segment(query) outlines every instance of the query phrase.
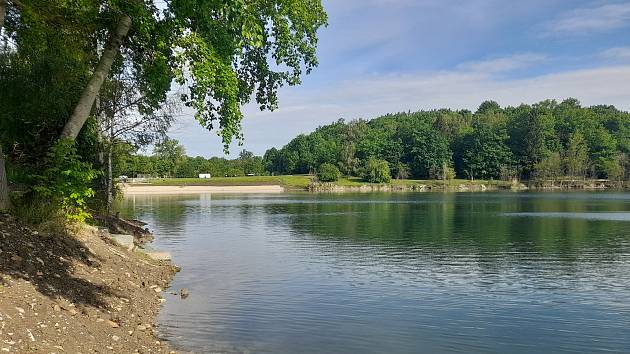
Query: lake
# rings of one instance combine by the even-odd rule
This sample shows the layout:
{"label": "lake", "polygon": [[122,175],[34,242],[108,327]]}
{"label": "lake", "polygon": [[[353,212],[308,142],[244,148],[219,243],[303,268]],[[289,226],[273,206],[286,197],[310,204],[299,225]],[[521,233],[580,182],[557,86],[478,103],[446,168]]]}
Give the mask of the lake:
{"label": "lake", "polygon": [[159,320],[159,334],[181,349],[197,352],[248,353],[630,353],[630,193],[417,193],[315,194],[299,193],[270,195],[139,195],[126,197],[121,206],[122,214],[146,221],[156,235],[155,248],[171,251],[174,262],[183,268],[172,283],[172,291],[189,287],[190,295],[186,300],[168,293]]}

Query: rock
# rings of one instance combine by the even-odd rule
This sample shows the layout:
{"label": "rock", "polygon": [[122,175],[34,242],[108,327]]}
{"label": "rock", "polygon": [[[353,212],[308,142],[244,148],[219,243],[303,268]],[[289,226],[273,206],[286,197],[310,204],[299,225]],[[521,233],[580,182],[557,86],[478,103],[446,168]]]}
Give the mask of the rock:
{"label": "rock", "polygon": [[18,312],[22,314],[24,313],[24,309],[20,307],[15,307],[15,308]]}
{"label": "rock", "polygon": [[158,251],[145,248],[138,248],[137,251],[144,254],[150,258],[154,260],[163,261],[170,261],[171,259],[171,254],[168,252],[162,251]]}
{"label": "rock", "polygon": [[155,287],[153,290],[157,293],[158,293],[162,292],[162,288],[160,287]]}
{"label": "rock", "polygon": [[57,304],[56,303],[53,307],[53,308],[55,312],[59,312],[61,311],[61,307]]}
{"label": "rock", "polygon": [[134,248],[134,236],[126,234],[111,234],[110,237],[115,243],[125,248],[130,251]]}
{"label": "rock", "polygon": [[109,320],[107,322],[110,327],[114,328],[118,328],[119,326],[119,324],[113,321]]}
{"label": "rock", "polygon": [[145,331],[147,328],[143,325],[138,325],[137,328],[137,330],[141,331]]}
{"label": "rock", "polygon": [[10,257],[11,260],[15,262],[20,263],[23,261],[23,258],[18,255],[14,255]]}
{"label": "rock", "polygon": [[184,288],[180,289],[180,295],[182,299],[186,299],[189,295],[189,290],[187,288]]}
{"label": "rock", "polygon": [[120,337],[115,335],[113,335],[112,338],[112,340],[116,341],[120,340]]}

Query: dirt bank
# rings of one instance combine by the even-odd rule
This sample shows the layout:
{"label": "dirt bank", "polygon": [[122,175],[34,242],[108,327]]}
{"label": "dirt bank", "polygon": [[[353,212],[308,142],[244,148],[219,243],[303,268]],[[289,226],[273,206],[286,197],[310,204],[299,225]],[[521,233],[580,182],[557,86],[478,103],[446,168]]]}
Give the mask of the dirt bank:
{"label": "dirt bank", "polygon": [[121,189],[125,195],[140,194],[185,194],[208,193],[280,193],[284,192],[284,188],[278,185],[260,185],[238,186],[163,186],[143,185],[121,184]]}
{"label": "dirt bank", "polygon": [[58,353],[165,353],[173,352],[169,344],[156,338],[154,320],[162,302],[160,292],[167,287],[176,269],[171,264],[151,261],[138,254],[130,252],[109,243],[96,228],[85,226],[68,236],[38,232],[23,225],[7,214],[0,214],[0,352],[18,353],[33,352]]}

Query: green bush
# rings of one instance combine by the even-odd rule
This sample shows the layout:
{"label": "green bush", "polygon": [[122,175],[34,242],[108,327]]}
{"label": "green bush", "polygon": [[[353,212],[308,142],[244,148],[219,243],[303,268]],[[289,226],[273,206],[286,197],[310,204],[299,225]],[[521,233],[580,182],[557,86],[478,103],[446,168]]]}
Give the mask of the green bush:
{"label": "green bush", "polygon": [[317,177],[319,181],[326,182],[332,182],[336,181],[340,178],[341,174],[338,168],[334,165],[327,163],[322,163],[318,169],[317,173]]}
{"label": "green bush", "polygon": [[35,184],[31,189],[34,193],[33,200],[47,200],[48,208],[55,207],[70,221],[83,221],[90,216],[86,204],[88,199],[94,196],[94,192],[91,186],[92,181],[98,176],[98,172],[92,168],[91,164],[80,160],[74,141],[68,140],[61,140],[54,145],[47,154],[45,162],[46,167],[42,173],[34,176]]}
{"label": "green bush", "polygon": [[371,183],[387,183],[391,181],[391,177],[389,165],[387,161],[374,159],[370,159],[366,164],[364,172],[364,179]]}

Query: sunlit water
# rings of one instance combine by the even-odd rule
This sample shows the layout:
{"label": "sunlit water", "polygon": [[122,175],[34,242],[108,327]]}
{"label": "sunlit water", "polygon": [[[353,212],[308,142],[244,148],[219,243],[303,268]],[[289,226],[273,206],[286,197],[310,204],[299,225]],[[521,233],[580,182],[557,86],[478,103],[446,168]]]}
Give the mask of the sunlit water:
{"label": "sunlit water", "polygon": [[182,271],[175,278],[171,289],[189,288],[191,296],[184,300],[169,294],[159,319],[160,334],[178,347],[195,352],[252,353],[630,353],[630,193],[508,193],[338,194],[131,196],[121,206],[123,213],[147,221],[156,236],[155,247],[171,251]]}

